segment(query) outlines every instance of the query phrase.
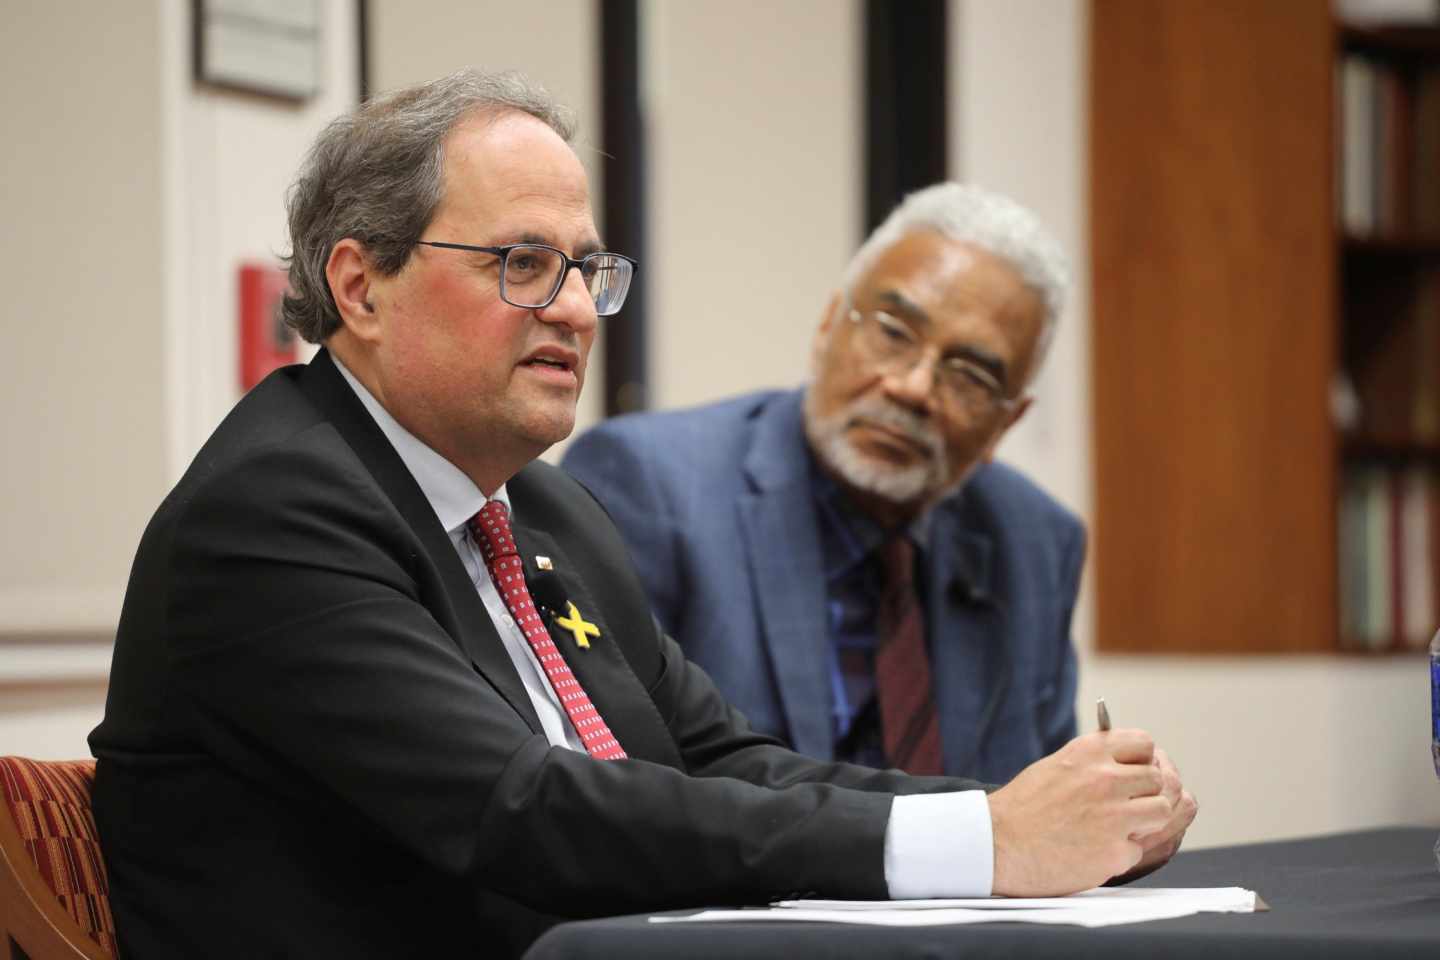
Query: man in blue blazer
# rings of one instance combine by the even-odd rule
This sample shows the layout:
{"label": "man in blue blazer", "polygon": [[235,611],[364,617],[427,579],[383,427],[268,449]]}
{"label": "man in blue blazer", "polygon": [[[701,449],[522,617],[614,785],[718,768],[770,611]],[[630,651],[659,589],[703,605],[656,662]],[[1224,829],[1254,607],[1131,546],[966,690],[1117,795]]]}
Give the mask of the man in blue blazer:
{"label": "man in blue blazer", "polygon": [[[813,380],[806,390],[755,393],[691,410],[619,417],[599,425],[571,446],[562,464],[601,500],[627,540],[659,620],[756,728],[814,756],[883,764],[1003,782],[1074,736],[1075,657],[1069,630],[1084,556],[1084,530],[1075,517],[1017,471],[990,461],[996,444],[1032,402],[1028,394],[1066,295],[1067,271],[1057,245],[1032,214],[1006,198],[970,186],[939,184],[910,196],[862,246],[826,309],[814,342]],[[900,692],[884,664],[889,642],[884,610],[892,575],[882,556],[897,541],[912,558],[924,648],[901,668]],[[905,735],[923,742],[928,723],[930,746],[905,755]]]}

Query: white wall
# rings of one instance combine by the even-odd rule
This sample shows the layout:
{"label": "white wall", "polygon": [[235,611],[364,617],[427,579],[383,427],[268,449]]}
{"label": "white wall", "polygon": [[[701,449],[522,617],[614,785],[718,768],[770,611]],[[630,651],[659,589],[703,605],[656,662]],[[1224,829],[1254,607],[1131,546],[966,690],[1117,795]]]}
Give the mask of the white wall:
{"label": "white wall", "polygon": [[57,758],[89,755],[84,738],[101,717],[110,647],[131,559],[146,521],[196,450],[239,395],[235,336],[236,270],[241,260],[271,258],[285,249],[283,196],[304,150],[323,123],[356,101],[356,29],[351,2],[323,1],[323,91],[303,106],[195,87],[191,78],[191,5],[183,0],[113,4],[91,0],[7,5],[5,30],[0,32],[0,119],[17,135],[6,141],[6,176],[0,180],[0,261],[6,293],[3,323],[10,349],[0,353],[0,427],[8,466],[0,483],[0,525],[11,548],[0,555],[0,752]]}
{"label": "white wall", "polygon": [[[1192,847],[1401,823],[1440,823],[1440,790],[1429,759],[1427,665],[1418,657],[1139,657],[1096,654],[1088,584],[1075,631],[1081,654],[1080,715],[1083,729],[1097,696],[1104,695],[1117,722],[1147,727],[1174,756],[1202,809],[1187,842]],[[1001,455],[1025,469],[1064,502],[1089,517],[1092,498],[1090,465],[1088,235],[1086,180],[1086,4],[1081,0],[952,0],[953,100],[957,107],[952,174],[1007,191],[1033,208],[1055,229],[1076,260],[1076,294],[1038,388],[1037,407],[1002,447]]]}
{"label": "white wall", "polygon": [[0,632],[102,631],[113,625],[131,555],[164,477],[164,385],[159,307],[162,298],[160,180],[161,129],[158,9],[142,5],[124,16],[106,15],[100,3],[8,4],[0,34],[0,113],[5,125],[5,172],[0,181],[0,249],[5,347],[0,353],[0,428],[7,467],[0,473],[0,525],[9,548],[0,553]]}
{"label": "white wall", "polygon": [[346,0],[321,0],[322,79],[319,94],[300,104],[200,87],[191,80],[190,54],[191,4],[185,0],[160,0],[165,74],[161,95],[165,110],[164,188],[167,343],[172,400],[169,404],[169,481],[178,480],[199,447],[240,396],[236,326],[239,266],[245,261],[272,262],[289,250],[284,197],[310,144],[326,122],[358,102],[358,32],[354,4]]}
{"label": "white wall", "polygon": [[112,631],[133,549],[165,482],[162,225],[160,148],[162,128],[159,7],[144,4],[119,17],[96,2],[60,4],[9,4],[0,36],[0,115],[6,128],[5,175],[0,181],[0,269],[5,293],[1,319],[7,349],[0,352],[0,429],[6,466],[0,473],[0,525],[7,547],[0,555],[0,750],[51,756],[85,756],[84,734],[98,717]]}
{"label": "white wall", "polygon": [[651,132],[650,259],[642,275],[650,285],[651,399],[661,409],[691,404],[758,387],[795,385],[806,373],[811,335],[862,231],[861,52],[858,5],[827,0],[737,0],[725,3],[680,3],[652,0],[643,5],[648,79],[647,121]]}

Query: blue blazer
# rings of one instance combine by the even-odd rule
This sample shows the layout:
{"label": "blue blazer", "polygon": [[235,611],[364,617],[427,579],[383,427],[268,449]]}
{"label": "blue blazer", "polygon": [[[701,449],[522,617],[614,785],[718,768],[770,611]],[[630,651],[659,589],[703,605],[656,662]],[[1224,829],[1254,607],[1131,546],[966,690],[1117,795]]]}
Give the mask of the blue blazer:
{"label": "blue blazer", "polygon": [[[605,505],[628,543],[659,621],[758,730],[781,738],[803,753],[830,760],[834,752],[825,587],[818,522],[801,414],[802,391],[756,393],[691,410],[625,416],[606,421],[572,443],[561,464]],[[926,622],[946,772],[1000,783],[1073,737],[1076,663],[1069,631],[1085,549],[1084,529],[1076,518],[1018,472],[1001,464],[982,465],[962,489],[934,507],[926,563]]]}

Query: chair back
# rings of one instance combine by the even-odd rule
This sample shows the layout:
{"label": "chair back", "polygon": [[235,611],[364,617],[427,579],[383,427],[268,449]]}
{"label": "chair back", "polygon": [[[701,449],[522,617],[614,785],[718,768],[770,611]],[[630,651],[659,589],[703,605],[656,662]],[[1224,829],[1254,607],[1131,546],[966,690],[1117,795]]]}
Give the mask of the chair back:
{"label": "chair back", "polygon": [[95,766],[93,761],[40,761],[11,756],[0,758],[0,960],[81,960],[116,960],[118,954],[106,872],[90,805]]}

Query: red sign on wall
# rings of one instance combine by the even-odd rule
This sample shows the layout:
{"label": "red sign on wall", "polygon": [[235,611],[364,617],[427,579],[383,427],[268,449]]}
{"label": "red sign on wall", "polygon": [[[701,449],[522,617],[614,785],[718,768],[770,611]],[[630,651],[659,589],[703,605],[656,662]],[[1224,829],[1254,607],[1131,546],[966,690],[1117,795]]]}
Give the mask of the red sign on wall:
{"label": "red sign on wall", "polygon": [[239,374],[241,390],[246,392],[273,370],[298,361],[298,339],[293,330],[285,324],[281,316],[281,300],[288,288],[288,273],[283,267],[272,264],[247,263],[240,266],[239,277]]}

